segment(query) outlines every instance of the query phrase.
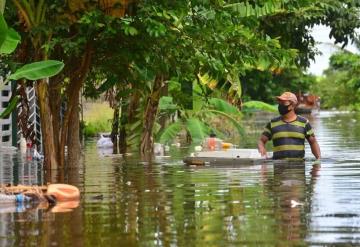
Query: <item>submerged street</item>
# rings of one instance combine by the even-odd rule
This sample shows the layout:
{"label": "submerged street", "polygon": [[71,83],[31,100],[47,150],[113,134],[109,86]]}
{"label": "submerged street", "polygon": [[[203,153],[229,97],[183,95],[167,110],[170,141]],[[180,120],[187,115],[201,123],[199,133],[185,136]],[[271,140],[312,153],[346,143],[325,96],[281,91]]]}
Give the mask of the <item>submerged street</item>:
{"label": "submerged street", "polygon": [[[53,181],[46,181],[41,172],[40,164],[22,159],[18,154],[0,155],[0,183],[39,184],[49,182],[69,183],[79,187],[82,195],[80,203],[75,209],[65,212],[55,208],[28,208],[10,205],[0,207],[0,246],[47,246],[159,246],[227,246],[231,245],[246,246],[310,246],[333,244],[360,243],[360,202],[359,198],[360,184],[360,154],[358,150],[360,143],[360,115],[331,112],[322,112],[318,115],[309,117],[316,134],[322,150],[322,167],[312,165],[313,158],[307,145],[305,165],[290,165],[267,162],[263,164],[227,168],[197,167],[188,167],[183,165],[182,160],[190,151],[185,148],[171,148],[171,158],[158,159],[151,165],[140,161],[134,155],[126,157],[107,155],[96,149],[95,140],[86,142],[82,163],[62,174],[54,175]],[[253,128],[260,130],[266,120],[260,118],[255,120]],[[249,147],[256,144],[255,139],[253,144],[246,142]]]}

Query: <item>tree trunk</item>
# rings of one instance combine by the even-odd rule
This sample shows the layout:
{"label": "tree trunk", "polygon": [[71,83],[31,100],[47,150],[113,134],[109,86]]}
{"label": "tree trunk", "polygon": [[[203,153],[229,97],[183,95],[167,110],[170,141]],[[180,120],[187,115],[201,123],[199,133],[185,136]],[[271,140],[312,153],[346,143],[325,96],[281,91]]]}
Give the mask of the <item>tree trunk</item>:
{"label": "tree trunk", "polygon": [[[65,163],[65,146],[68,142],[68,129],[70,124],[75,124],[72,122],[70,122],[71,115],[73,110],[78,108],[79,102],[79,94],[84,81],[85,81],[88,72],[90,68],[92,52],[92,48],[88,43],[88,46],[86,47],[84,56],[82,58],[81,63],[78,70],[74,74],[70,76],[70,82],[66,90],[67,98],[67,102],[66,109],[62,123],[61,130],[59,150],[59,156],[60,154],[59,162],[59,166],[63,167]],[[68,146],[68,150],[72,149],[72,146]],[[79,125],[78,121],[76,124]],[[79,127],[78,130],[79,133]]]}
{"label": "tree trunk", "polygon": [[113,145],[113,154],[117,154],[118,152],[118,144],[117,139],[118,141],[119,127],[119,108],[116,103],[116,106],[114,110],[113,119],[112,125],[111,138]]}
{"label": "tree trunk", "polygon": [[[61,128],[61,132],[59,150],[60,159],[59,160],[59,165],[60,167],[64,167],[65,163],[65,145],[68,144],[68,133],[69,128],[73,128],[73,126],[75,123],[70,121],[73,113],[74,108],[76,109],[78,105],[78,98],[76,101],[75,96],[80,94],[79,93],[82,82],[76,81],[78,82],[72,82],[70,83],[76,84],[80,84],[80,87],[76,85],[77,86],[73,85],[68,88],[71,88],[71,92],[69,96],[68,97],[68,101],[66,106],[66,110],[64,116]],[[75,147],[69,146],[68,145],[68,150],[70,150]],[[79,127],[78,130],[79,132]]]}
{"label": "tree trunk", "polygon": [[146,108],[144,116],[143,131],[141,135],[141,139],[140,152],[143,157],[150,157],[152,153],[153,147],[153,127],[155,123],[157,115],[158,108],[159,102],[161,95],[161,90],[163,86],[163,80],[164,80],[163,76],[156,76],[153,86],[152,91],[148,97],[147,102]]}
{"label": "tree trunk", "polygon": [[69,120],[72,124],[69,125],[68,130],[68,140],[67,144],[68,148],[67,153],[68,153],[67,160],[67,166],[69,167],[73,167],[78,165],[80,158],[81,153],[80,134],[80,129],[79,108],[79,93],[76,101],[73,103],[78,105],[74,106],[71,112],[70,116],[70,120]]}
{"label": "tree trunk", "polygon": [[52,123],[52,117],[50,107],[48,86],[47,79],[38,80],[36,87],[36,92],[39,100],[40,116],[42,135],[43,144],[44,152],[44,163],[47,170],[54,169],[58,168],[58,163],[56,157],[56,151],[54,141],[54,135]]}
{"label": "tree trunk", "polygon": [[[125,154],[127,151],[127,143],[126,139],[127,135],[126,130],[126,124],[130,123],[129,122],[129,118],[128,116],[129,112],[127,111],[130,104],[132,103],[129,103],[129,105],[127,105],[122,102],[121,106],[120,121],[119,140],[119,151],[121,154]],[[130,101],[132,98],[133,97],[130,97]]]}
{"label": "tree trunk", "polygon": [[[159,118],[159,123],[161,127],[161,129],[165,129],[168,118],[168,116],[164,115]],[[168,96],[168,83],[167,83],[162,87],[161,92],[161,96]]]}
{"label": "tree trunk", "polygon": [[119,151],[121,154],[125,154],[127,151],[126,132],[126,130],[125,125],[121,125],[120,129],[119,138]]}
{"label": "tree trunk", "polygon": [[49,96],[51,100],[50,101],[49,100],[52,119],[53,130],[54,134],[54,142],[56,153],[56,158],[59,162],[60,157],[59,152],[58,153],[60,141],[59,139],[60,135],[61,117],[60,119],[61,109],[61,105],[62,103],[60,89],[59,85],[55,85],[52,80],[50,80],[49,85]]}

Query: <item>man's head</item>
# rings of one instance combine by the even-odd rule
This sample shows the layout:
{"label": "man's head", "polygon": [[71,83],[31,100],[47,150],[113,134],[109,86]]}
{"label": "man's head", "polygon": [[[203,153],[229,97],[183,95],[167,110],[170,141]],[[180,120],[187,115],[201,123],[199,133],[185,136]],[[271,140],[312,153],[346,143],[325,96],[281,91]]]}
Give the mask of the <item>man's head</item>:
{"label": "man's head", "polygon": [[285,92],[281,95],[276,97],[279,104],[279,107],[278,107],[280,115],[284,115],[291,111],[295,110],[296,105],[297,107],[298,101],[296,95],[290,92]]}

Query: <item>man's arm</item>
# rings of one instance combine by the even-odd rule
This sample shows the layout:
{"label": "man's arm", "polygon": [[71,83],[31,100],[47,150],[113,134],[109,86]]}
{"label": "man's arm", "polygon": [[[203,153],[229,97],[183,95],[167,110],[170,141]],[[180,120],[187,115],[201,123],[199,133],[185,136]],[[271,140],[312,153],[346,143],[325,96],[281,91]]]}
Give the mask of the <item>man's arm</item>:
{"label": "man's arm", "polygon": [[321,154],[320,147],[315,137],[315,136],[311,135],[313,136],[308,137],[308,139],[307,139],[310,145],[311,149],[312,152],[316,159],[320,159],[321,158]]}
{"label": "man's arm", "polygon": [[262,134],[258,142],[258,150],[261,155],[261,156],[266,157],[267,157],[267,152],[265,146],[265,145],[269,139],[268,138],[267,136],[263,135]]}

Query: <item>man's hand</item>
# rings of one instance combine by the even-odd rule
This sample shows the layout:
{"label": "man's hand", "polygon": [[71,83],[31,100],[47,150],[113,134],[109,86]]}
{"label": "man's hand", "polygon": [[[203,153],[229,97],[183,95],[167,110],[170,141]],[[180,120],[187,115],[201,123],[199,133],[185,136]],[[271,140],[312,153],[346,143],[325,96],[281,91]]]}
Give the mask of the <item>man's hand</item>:
{"label": "man's hand", "polygon": [[267,158],[268,158],[267,156],[267,152],[265,146],[265,145],[268,140],[268,138],[266,136],[262,135],[258,142],[258,150],[262,157]]}
{"label": "man's hand", "polygon": [[320,160],[321,156],[320,146],[319,145],[315,137],[316,136],[310,136],[308,139],[309,145],[310,143],[311,150],[313,154],[317,160]]}
{"label": "man's hand", "polygon": [[320,166],[321,164],[321,160],[320,159],[316,159],[313,163],[314,167],[315,165]]}
{"label": "man's hand", "polygon": [[267,156],[267,152],[265,148],[258,148],[258,150],[262,157],[267,158],[269,158]]}

